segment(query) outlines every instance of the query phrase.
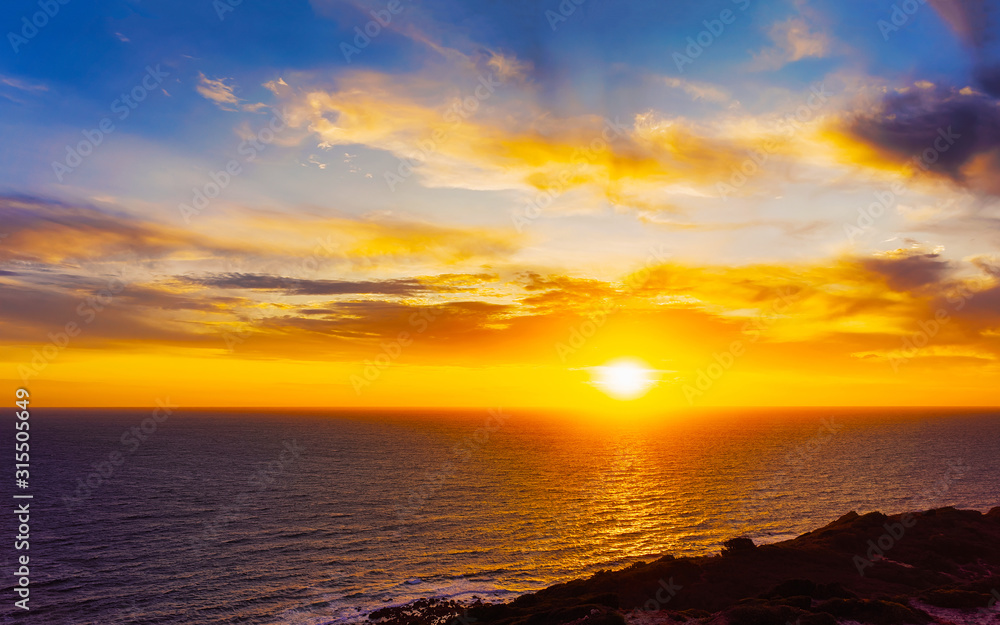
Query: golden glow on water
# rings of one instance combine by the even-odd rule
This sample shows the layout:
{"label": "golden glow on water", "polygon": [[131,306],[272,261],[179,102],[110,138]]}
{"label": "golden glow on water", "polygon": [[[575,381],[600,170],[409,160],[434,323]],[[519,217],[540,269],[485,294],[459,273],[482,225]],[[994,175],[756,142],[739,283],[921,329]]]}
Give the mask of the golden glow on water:
{"label": "golden glow on water", "polygon": [[[527,508],[525,524],[510,532],[511,562],[531,553],[532,574],[501,580],[512,588],[530,590],[538,579],[554,581],[640,560],[651,561],[664,554],[699,555],[717,552],[722,541],[744,533],[763,543],[785,539],[828,523],[852,508],[861,511],[893,499],[895,508],[906,508],[912,467],[904,461],[908,446],[892,459],[880,451],[869,458],[868,433],[877,425],[864,419],[830,415],[827,411],[801,411],[795,414],[772,410],[737,417],[709,414],[677,415],[654,424],[645,420],[617,419],[614,423],[567,419],[548,422],[503,449],[495,448],[491,464],[503,470],[504,488],[514,505]],[[890,474],[892,486],[872,483],[864,476]],[[858,472],[855,465],[862,460],[879,464]]]}
{"label": "golden glow on water", "polygon": [[[302,431],[312,435],[317,482],[304,493],[327,500],[311,527],[322,527],[329,509],[347,513],[334,521],[339,538],[352,546],[370,548],[374,564],[344,565],[354,576],[345,592],[370,592],[374,582],[385,595],[450,594],[456,578],[477,592],[490,587],[521,593],[642,560],[650,562],[665,554],[696,556],[717,553],[723,540],[745,534],[759,543],[781,540],[823,526],[849,511],[902,510],[957,504],[981,508],[996,500],[994,483],[975,476],[995,474],[996,461],[993,446],[1000,422],[983,417],[960,419],[915,412],[797,409],[702,411],[661,413],[659,421],[617,415],[603,420],[509,410],[510,419],[487,437],[475,435],[491,417],[484,411],[368,415],[347,420],[319,420]],[[950,459],[961,457],[973,468],[932,501],[916,501],[914,494],[941,480]],[[463,439],[470,456],[447,465],[449,449]],[[317,549],[329,549],[329,536],[315,538]],[[618,402],[606,396],[605,401],[631,407],[644,401]],[[399,583],[413,578],[425,580],[421,586]],[[374,579],[368,572],[374,567],[385,571]],[[383,448],[398,450],[390,458]]]}

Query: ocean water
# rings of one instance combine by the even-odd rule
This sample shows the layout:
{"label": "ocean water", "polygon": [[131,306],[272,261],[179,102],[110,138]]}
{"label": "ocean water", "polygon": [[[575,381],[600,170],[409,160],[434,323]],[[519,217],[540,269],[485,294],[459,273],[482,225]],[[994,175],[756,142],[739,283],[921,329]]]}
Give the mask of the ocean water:
{"label": "ocean water", "polygon": [[[667,553],[686,555],[718,552],[721,541],[743,533],[762,543],[786,539],[823,525],[851,510],[896,512],[948,505],[985,511],[1000,504],[1000,414],[967,411],[812,409],[704,412],[641,422],[550,417],[521,411],[243,412],[178,411],[158,423],[148,410],[34,410],[31,419],[31,544],[30,553],[30,623],[68,625],[133,623],[202,625],[229,623],[305,625],[359,622],[369,610],[428,596],[505,599],[558,582]],[[15,566],[11,549],[5,550],[2,616],[10,619]],[[17,523],[9,513],[3,530],[12,538]]]}

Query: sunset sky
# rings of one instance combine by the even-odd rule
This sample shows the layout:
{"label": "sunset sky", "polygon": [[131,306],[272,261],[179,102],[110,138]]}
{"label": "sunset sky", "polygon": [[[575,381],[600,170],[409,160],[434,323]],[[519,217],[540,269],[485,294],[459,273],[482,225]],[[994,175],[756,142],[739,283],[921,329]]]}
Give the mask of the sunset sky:
{"label": "sunset sky", "polygon": [[[0,357],[11,388],[26,385],[39,406],[142,406],[164,397],[181,406],[500,406],[681,408],[720,405],[998,405],[1000,338],[1000,54],[998,4],[973,0],[621,2],[605,0],[366,0],[149,2],[72,0],[30,29],[37,2],[12,2],[0,9],[6,36],[0,63]],[[602,367],[621,358],[638,364],[650,384],[639,399],[613,397],[602,385]]]}

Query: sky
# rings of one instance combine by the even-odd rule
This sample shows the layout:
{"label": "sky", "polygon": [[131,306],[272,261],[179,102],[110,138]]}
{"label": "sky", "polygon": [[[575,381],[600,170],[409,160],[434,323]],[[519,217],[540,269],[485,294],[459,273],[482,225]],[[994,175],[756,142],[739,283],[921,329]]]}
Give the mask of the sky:
{"label": "sky", "polygon": [[0,64],[0,376],[50,406],[143,406],[167,399],[180,406],[527,406],[619,412],[717,406],[820,405],[999,405],[1000,307],[1000,3],[971,0],[854,1],[362,0],[260,1],[17,0],[0,9],[5,36]]}

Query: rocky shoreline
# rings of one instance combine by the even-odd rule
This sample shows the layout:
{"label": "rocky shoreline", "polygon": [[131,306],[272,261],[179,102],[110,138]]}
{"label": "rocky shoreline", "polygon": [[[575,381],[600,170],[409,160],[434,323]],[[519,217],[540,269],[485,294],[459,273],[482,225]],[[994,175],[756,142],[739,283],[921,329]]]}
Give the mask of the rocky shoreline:
{"label": "rocky shoreline", "polygon": [[682,623],[712,625],[828,625],[860,623],[866,625],[1000,625],[1000,510],[1000,506],[987,513],[946,508],[888,516],[877,512],[859,515],[852,511],[824,527],[780,543],[758,546],[745,537],[727,541],[720,555],[678,558],[666,555],[652,562],[639,562],[621,570],[599,572],[590,577],[556,585],[503,604],[475,603],[471,605],[427,599],[402,607],[382,609],[372,614],[367,622],[382,625],[654,625]]}

